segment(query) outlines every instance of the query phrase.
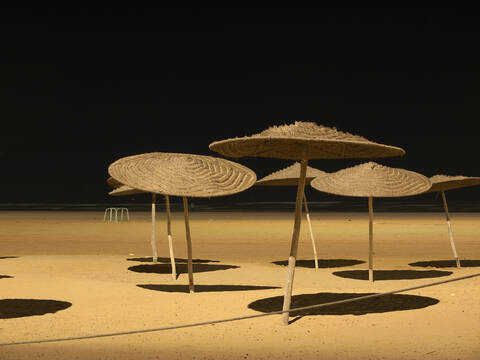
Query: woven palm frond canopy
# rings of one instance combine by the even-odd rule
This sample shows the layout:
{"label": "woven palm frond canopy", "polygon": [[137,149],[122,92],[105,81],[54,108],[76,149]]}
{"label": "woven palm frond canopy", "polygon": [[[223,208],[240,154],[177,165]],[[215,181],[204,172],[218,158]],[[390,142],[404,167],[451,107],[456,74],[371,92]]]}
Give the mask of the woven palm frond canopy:
{"label": "woven palm frond canopy", "polygon": [[114,188],[115,189],[111,191],[110,190],[109,195],[114,196],[133,195],[143,193],[145,192],[123,184],[117,180],[112,177],[107,178],[107,183],[109,186]]}
{"label": "woven palm frond canopy", "polygon": [[144,191],[136,189],[135,189],[127,185],[123,185],[109,192],[109,195],[114,196],[123,196],[134,195],[144,193],[146,192]]}
{"label": "woven palm frond canopy", "polygon": [[114,188],[118,188],[122,186],[123,184],[112,177],[110,177],[107,179],[107,183],[110,187]]}
{"label": "woven palm frond canopy", "polygon": [[360,197],[398,197],[414,195],[426,192],[430,189],[431,185],[429,179],[418,173],[402,169],[388,167],[372,162],[362,164],[316,178],[311,182],[311,186],[317,190],[338,195]]}
{"label": "woven palm frond canopy", "polygon": [[480,185],[480,177],[453,176],[443,175],[436,175],[429,178],[432,184],[432,186],[429,192],[434,192],[450,190],[465,187]]}
{"label": "woven palm frond canopy", "polygon": [[121,183],[142,191],[167,195],[191,197],[213,197],[237,193],[247,189],[255,183],[256,179],[255,173],[246,167],[234,162],[223,159],[208,156],[176,153],[162,153],[158,152],[131,156],[119,159],[110,165],[108,171],[111,176]]}
{"label": "woven palm frond canopy", "polygon": [[[254,185],[261,186],[294,186],[298,185],[299,178],[300,172],[300,164],[297,162],[292,165],[288,167],[278,171],[274,172],[267,176],[257,181]],[[316,177],[322,176],[327,173],[323,171],[307,166],[306,177],[306,184],[310,184],[311,180],[312,180]]]}
{"label": "woven palm frond canopy", "polygon": [[319,158],[329,159],[350,158],[374,158],[405,155],[405,151],[398,147],[381,144],[370,141],[363,137],[339,131],[337,129],[319,125],[313,122],[297,122],[290,125],[274,126],[252,136],[238,137],[214,142],[209,145],[210,149],[223,155],[236,158],[246,156],[276,158],[299,160]]}

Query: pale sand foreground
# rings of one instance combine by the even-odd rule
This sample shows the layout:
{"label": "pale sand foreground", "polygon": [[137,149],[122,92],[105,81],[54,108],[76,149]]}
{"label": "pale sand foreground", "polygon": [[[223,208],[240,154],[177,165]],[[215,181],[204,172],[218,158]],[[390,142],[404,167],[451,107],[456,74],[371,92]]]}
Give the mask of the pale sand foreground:
{"label": "pale sand foreground", "polygon": [[[52,314],[4,319],[0,319],[0,342],[75,336],[158,327],[260,313],[247,307],[256,300],[282,295],[286,268],[271,262],[288,258],[294,214],[284,213],[190,213],[194,257],[219,261],[199,265],[202,272],[194,275],[197,285],[234,285],[279,287],[259,290],[224,291],[218,286],[193,294],[153,290],[135,285],[187,285],[187,275],[183,273],[174,281],[169,273],[162,274],[130,271],[129,267],[140,265],[148,268],[149,262],[126,261],[131,257],[150,256],[150,213],[133,213],[131,223],[103,223],[103,212],[0,212],[0,257],[13,256],[18,257],[0,259],[0,275],[12,276],[0,278],[0,299],[47,299],[70,302],[70,307]],[[440,300],[437,304],[413,310],[381,312],[382,307],[367,304],[368,315],[306,315],[286,327],[282,326],[279,315],[179,330],[66,342],[0,347],[0,359],[285,359],[480,359],[480,278],[470,279],[406,293]],[[334,271],[367,269],[366,263],[343,267],[318,269],[299,267],[295,275],[294,294],[383,292],[480,272],[480,267],[434,269],[408,266],[413,261],[450,260],[452,256],[443,213],[409,214],[377,213],[374,228],[375,268],[385,270],[417,270],[419,278],[407,280],[381,280],[371,284],[367,281],[335,276]],[[311,215],[320,259],[368,260],[368,213],[324,213],[316,212]],[[480,214],[453,213],[451,217],[458,251],[461,259],[480,260]],[[186,258],[185,233],[182,213],[173,213],[173,231],[176,257]],[[157,228],[159,256],[168,257],[164,214],[159,208]],[[299,259],[313,259],[306,223],[302,223]],[[419,270],[453,271],[450,276],[422,279]],[[219,271],[218,265],[238,266]]]}

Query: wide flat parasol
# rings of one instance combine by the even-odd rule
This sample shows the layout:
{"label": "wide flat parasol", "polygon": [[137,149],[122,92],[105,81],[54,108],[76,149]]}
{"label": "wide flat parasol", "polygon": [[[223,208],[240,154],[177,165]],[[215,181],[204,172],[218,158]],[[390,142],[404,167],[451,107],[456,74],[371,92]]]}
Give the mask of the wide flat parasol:
{"label": "wide flat parasol", "polygon": [[223,140],[214,142],[209,145],[210,149],[226,156],[238,158],[247,156],[289,159],[296,160],[317,159],[374,158],[405,155],[405,151],[397,147],[372,142],[361,136],[339,131],[334,128],[318,125],[313,122],[297,122],[291,125],[274,126],[254,135]]}
{"label": "wide flat parasol", "polygon": [[441,175],[436,175],[429,178],[432,184],[431,189],[427,192],[440,192],[442,196],[445,214],[448,227],[448,232],[451,246],[452,250],[456,263],[457,268],[461,268],[461,264],[457,253],[452,231],[446,198],[445,191],[455,189],[472,186],[480,185],[480,177],[455,176]]}
{"label": "wide flat parasol", "polygon": [[348,168],[316,178],[311,182],[311,186],[320,191],[343,196],[368,197],[369,217],[369,280],[373,282],[373,197],[400,197],[416,195],[428,191],[431,186],[430,180],[424,176],[416,172],[380,165],[374,162],[368,162],[363,164]]}
{"label": "wide flat parasol", "polygon": [[157,152],[131,156],[120,159],[111,164],[108,171],[111,176],[125,185],[148,192],[166,195],[180,196],[183,198],[188,258],[189,287],[190,292],[194,292],[192,257],[192,250],[188,212],[188,202],[187,197],[213,197],[234,194],[245,190],[254,185],[256,178],[255,173],[246,167],[234,162],[219,158],[209,156],[177,153],[161,153]]}
{"label": "wide flat parasol", "polygon": [[295,218],[288,266],[283,308],[284,312],[282,317],[284,325],[288,325],[293,282],[298,245],[298,241],[301,219],[301,208],[306,178],[306,173],[308,160],[316,158],[330,159],[351,158],[373,158],[405,155],[405,151],[401,148],[372,142],[363,137],[339,131],[337,129],[319,125],[313,122],[296,122],[292,124],[272,127],[251,136],[233,138],[214,142],[209,145],[210,149],[225,156],[236,157],[246,156],[302,160],[297,188]]}
{"label": "wide flat parasol", "polygon": [[[297,161],[294,164],[288,167],[272,173],[269,175],[259,180],[254,184],[257,186],[298,186],[301,165]],[[314,255],[315,268],[318,269],[318,257],[310,217],[306,196],[303,193],[303,202],[310,234]],[[326,174],[326,172],[307,166],[305,183],[308,184],[316,177]]]}

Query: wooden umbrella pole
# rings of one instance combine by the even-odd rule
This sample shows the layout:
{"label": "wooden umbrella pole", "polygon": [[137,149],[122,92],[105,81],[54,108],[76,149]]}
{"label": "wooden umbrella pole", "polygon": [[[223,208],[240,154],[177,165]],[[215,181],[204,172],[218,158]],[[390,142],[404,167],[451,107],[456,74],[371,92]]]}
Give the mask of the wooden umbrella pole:
{"label": "wooden umbrella pole", "polygon": [[[300,176],[297,189],[295,213],[294,226],[291,245],[290,255],[288,260],[287,279],[286,281],[283,308],[284,311],[288,311],[290,308],[296,260],[301,221],[302,200],[304,192],[305,180],[308,160],[302,160],[301,163]],[[282,313],[282,321],[283,325],[288,325],[289,319],[289,312]]]}
{"label": "wooden umbrella pole", "polygon": [[175,262],[173,246],[173,242],[171,232],[171,218],[170,207],[169,196],[165,195],[166,212],[167,218],[167,232],[169,248],[172,272],[172,279],[175,280],[176,278],[176,266]]}
{"label": "wooden umbrella pole", "polygon": [[155,212],[156,208],[156,194],[152,194],[152,228],[151,245],[152,249],[153,257],[152,256],[153,263],[157,263],[158,259],[158,256],[156,244],[156,216]]}
{"label": "wooden umbrella pole", "polygon": [[188,261],[188,269],[189,285],[189,289],[190,293],[194,293],[193,269],[192,258],[192,246],[191,242],[189,222],[188,209],[188,202],[187,198],[183,195],[183,203],[185,220],[186,236],[187,245]]}
{"label": "wooden umbrella pole", "polygon": [[307,222],[309,227],[310,235],[311,238],[314,255],[315,263],[315,268],[318,269],[318,260],[315,242],[313,234],[309,211],[305,194],[303,192],[303,199]]}
{"label": "wooden umbrella pole", "polygon": [[371,196],[368,198],[369,216],[369,281],[373,282],[374,281],[373,272],[373,199]]}
{"label": "wooden umbrella pole", "polygon": [[457,268],[461,267],[459,259],[457,253],[453,237],[451,226],[446,198],[443,189],[441,192],[443,202],[448,228],[449,237],[451,246],[454,256],[456,263]]}

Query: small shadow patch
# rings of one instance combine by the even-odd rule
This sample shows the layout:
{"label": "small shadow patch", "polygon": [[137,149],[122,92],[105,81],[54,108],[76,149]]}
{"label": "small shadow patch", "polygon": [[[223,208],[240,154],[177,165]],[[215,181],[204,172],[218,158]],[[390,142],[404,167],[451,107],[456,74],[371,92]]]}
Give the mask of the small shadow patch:
{"label": "small shadow patch", "polygon": [[0,275],[0,279],[7,278],[14,278],[12,276],[4,275]]}
{"label": "small shadow patch", "polygon": [[[453,273],[449,271],[428,270],[424,271],[420,270],[374,270],[373,273],[373,278],[375,281],[382,280],[397,280],[416,279],[433,278],[451,275]],[[332,272],[333,274],[340,277],[361,280],[369,280],[369,275],[368,270],[347,270],[343,271]]]}
{"label": "small shadow patch", "polygon": [[0,257],[0,259],[6,259],[17,258],[20,256],[4,256]]}
{"label": "small shadow patch", "polygon": [[[143,264],[129,267],[128,270],[141,273],[171,274],[171,264]],[[193,266],[193,272],[196,273],[215,271],[232,269],[239,268],[239,266],[233,265],[207,264],[204,264],[195,263]],[[181,263],[176,265],[176,270],[177,274],[188,273],[188,264]]]}
{"label": "small shadow patch", "polygon": [[61,310],[63,310],[73,305],[69,302],[53,300],[33,299],[0,299],[0,319],[5,319],[23,317],[39,315],[43,315],[49,313],[55,313]]}
{"label": "small shadow patch", "polygon": [[[319,308],[308,309],[290,312],[290,316],[321,315],[364,315],[370,313],[379,313],[419,309],[437,304],[440,301],[434,298],[413,295],[399,294],[392,294],[345,303],[327,306]],[[291,308],[295,308],[314,305],[355,298],[375,294],[373,293],[318,293],[314,294],[304,294],[292,296],[291,301]],[[283,304],[283,296],[277,296],[268,298],[257,300],[249,304],[248,308],[261,312],[270,312],[282,310]]]}
{"label": "small shadow patch", "polygon": [[[448,268],[456,268],[456,261],[454,260],[434,260],[430,261],[421,261],[408,264],[411,266],[420,267]],[[460,263],[461,267],[480,267],[480,260],[460,260]]]}
{"label": "small shadow patch", "polygon": [[[149,262],[153,263],[153,258],[151,257],[139,257],[137,258],[128,258],[125,260],[129,261],[144,262]],[[216,263],[220,262],[219,260],[201,259],[192,259],[193,264],[194,263]],[[160,263],[169,263],[169,265],[171,261],[170,258],[164,257],[157,257],[157,261]],[[187,263],[189,259],[181,258],[175,258],[175,263]]]}
{"label": "small shadow patch", "polygon": [[[239,291],[263,290],[272,289],[277,289],[280,287],[264,286],[236,285],[195,285],[195,292],[216,292]],[[189,285],[171,285],[157,284],[159,285],[151,284],[146,284],[144,285],[137,285],[137,286],[145,289],[166,292],[185,293],[189,293]]]}
{"label": "small shadow patch", "polygon": [[[366,262],[361,260],[347,259],[318,259],[318,268],[329,268],[342,267],[351,266],[364,263]],[[315,262],[312,258],[312,260],[296,260],[296,266],[300,267],[311,268],[315,268]],[[288,260],[283,260],[281,261],[277,261],[271,262],[274,264],[284,266],[288,266]]]}

